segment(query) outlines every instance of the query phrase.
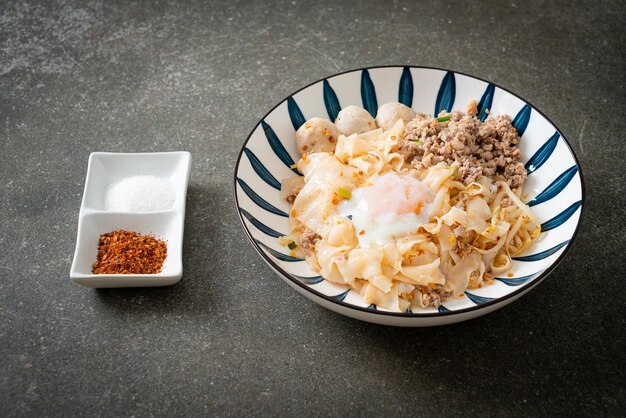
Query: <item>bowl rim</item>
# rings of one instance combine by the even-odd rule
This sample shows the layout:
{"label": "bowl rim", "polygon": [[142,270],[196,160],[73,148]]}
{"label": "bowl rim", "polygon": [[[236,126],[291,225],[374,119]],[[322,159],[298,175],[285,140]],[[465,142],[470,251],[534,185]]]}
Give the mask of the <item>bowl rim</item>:
{"label": "bowl rim", "polygon": [[[386,64],[361,67],[335,73],[312,82],[288,95],[271,108],[253,127],[241,147],[234,167],[233,180],[233,191],[235,207],[238,217],[249,240],[257,252],[274,270],[280,273],[283,277],[306,291],[327,301],[338,305],[344,308],[354,309],[360,312],[397,318],[415,319],[461,315],[497,304],[512,298],[528,289],[528,286],[536,287],[560,264],[573,245],[580,229],[586,208],[586,192],[585,183],[580,163],[569,142],[558,127],[548,116],[529,101],[508,89],[503,87],[496,83],[464,72],[432,66]],[[535,279],[508,294],[474,306],[457,310],[442,311],[424,313],[390,312],[370,309],[353,305],[324,294],[306,285],[286,271],[266,254],[257,243],[246,225],[241,212],[237,194],[237,175],[242,156],[246,146],[262,121],[289,98],[306,89],[316,84],[341,75],[354,72],[381,68],[414,68],[449,72],[465,76],[491,84],[521,100],[551,123],[563,139],[577,166],[581,185],[581,213],[573,233],[562,254]]]}

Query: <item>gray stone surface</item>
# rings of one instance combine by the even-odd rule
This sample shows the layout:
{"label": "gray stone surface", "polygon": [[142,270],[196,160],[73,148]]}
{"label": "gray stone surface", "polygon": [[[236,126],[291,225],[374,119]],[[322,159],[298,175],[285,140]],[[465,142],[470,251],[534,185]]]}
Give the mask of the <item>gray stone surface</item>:
{"label": "gray stone surface", "polygon": [[[324,2],[314,5],[304,1],[246,2],[57,0],[54,2],[0,1],[0,416],[345,415],[617,415],[625,409],[624,194],[626,10],[622,1],[582,2],[356,2]],[[232,179],[236,156],[248,133],[268,109],[299,87],[339,71],[376,64],[414,64],[450,68],[486,78],[518,93],[543,110],[559,127],[581,160],[588,193],[584,225],[568,257],[539,288],[506,308],[470,322],[433,329],[396,329],[363,323],[334,314],[300,296],[271,272],[247,241],[233,208]],[[176,286],[159,289],[94,290],[77,286],[68,277],[75,241],[78,213],[90,151],[161,151],[188,150],[193,155],[184,244],[184,279]]]}

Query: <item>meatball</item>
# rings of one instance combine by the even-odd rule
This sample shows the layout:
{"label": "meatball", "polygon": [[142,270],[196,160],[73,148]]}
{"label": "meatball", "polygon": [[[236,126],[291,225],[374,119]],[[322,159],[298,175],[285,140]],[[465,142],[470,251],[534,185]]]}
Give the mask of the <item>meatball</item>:
{"label": "meatball", "polygon": [[334,151],[337,139],[340,133],[337,127],[329,119],[315,118],[307,120],[295,133],[297,148],[301,153],[330,152]]}
{"label": "meatball", "polygon": [[400,103],[392,102],[381,105],[378,110],[376,118],[376,125],[384,130],[388,130],[392,128],[398,120],[402,119],[405,125],[416,117],[416,111]]}
{"label": "meatball", "polygon": [[339,112],[335,122],[337,127],[344,135],[349,136],[353,134],[361,134],[376,129],[376,124],[374,118],[369,113],[369,112],[362,108],[357,106],[352,105],[346,107]]}

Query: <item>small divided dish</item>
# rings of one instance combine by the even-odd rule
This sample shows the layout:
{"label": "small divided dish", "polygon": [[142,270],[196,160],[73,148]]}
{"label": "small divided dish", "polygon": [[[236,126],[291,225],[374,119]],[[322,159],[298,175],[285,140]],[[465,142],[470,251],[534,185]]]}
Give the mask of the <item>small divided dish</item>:
{"label": "small divided dish", "polygon": [[[134,153],[119,153],[95,152],[90,155],[84,192],[80,211],[76,247],[70,273],[71,279],[81,285],[97,288],[166,286],[177,283],[182,277],[182,249],[186,194],[190,171],[191,157],[190,152]],[[132,231],[145,235],[150,234],[167,242],[167,256],[161,272],[157,274],[92,274],[92,267],[98,252],[99,235],[121,229]],[[129,212],[106,210],[104,200],[107,187],[127,177],[137,175],[150,175],[168,179],[175,190],[175,200],[172,209],[148,212]]]}

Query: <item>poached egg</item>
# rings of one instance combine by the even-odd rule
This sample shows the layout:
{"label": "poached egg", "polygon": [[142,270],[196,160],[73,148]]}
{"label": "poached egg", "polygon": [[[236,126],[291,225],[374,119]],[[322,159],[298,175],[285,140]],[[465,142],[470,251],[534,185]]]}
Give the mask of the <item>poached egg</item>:
{"label": "poached egg", "polygon": [[394,238],[414,232],[421,226],[429,222],[430,216],[430,207],[435,195],[434,191],[427,185],[409,174],[398,174],[394,172],[390,172],[370,179],[371,185],[354,189],[351,193],[350,199],[344,200],[338,205],[339,214],[352,220],[359,243],[363,247],[368,247],[375,243],[383,245],[392,242]]}

